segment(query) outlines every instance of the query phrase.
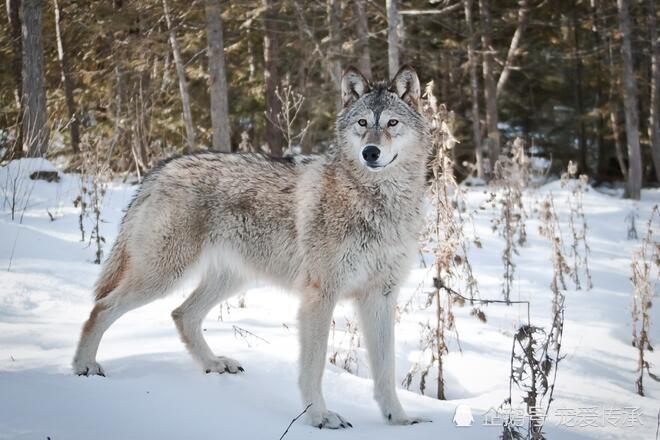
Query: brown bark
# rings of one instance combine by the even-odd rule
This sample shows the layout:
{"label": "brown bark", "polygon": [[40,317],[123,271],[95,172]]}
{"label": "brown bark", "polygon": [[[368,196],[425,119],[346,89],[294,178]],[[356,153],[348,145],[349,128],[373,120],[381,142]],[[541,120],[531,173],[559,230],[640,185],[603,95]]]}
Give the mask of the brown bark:
{"label": "brown bark", "polygon": [[341,20],[341,2],[338,0],[328,0],[327,5],[328,26],[329,34],[329,50],[328,55],[330,77],[335,90],[335,102],[337,111],[341,110],[342,106],[341,91],[341,82],[342,68],[340,59],[341,51],[340,18]]}
{"label": "brown bark", "polygon": [[473,0],[464,0],[465,17],[468,36],[467,41],[468,64],[470,79],[472,124],[476,163],[477,177],[484,179],[483,153],[481,142],[480,113],[479,106],[479,88],[477,72],[477,62],[475,50],[477,36],[473,24],[472,12]]}
{"label": "brown bark", "polygon": [[355,0],[354,5],[354,9],[356,20],[357,49],[359,56],[358,61],[358,65],[360,72],[370,80],[372,79],[371,60],[369,46],[369,38],[368,21],[366,11],[366,4],[365,0]]}
{"label": "brown bark", "polygon": [[489,0],[479,0],[479,5],[481,28],[481,36],[483,55],[483,64],[484,94],[486,109],[486,122],[488,149],[492,167],[499,157],[500,151],[500,137],[498,126],[497,91],[494,74],[494,51],[492,41],[492,30]]}
{"label": "brown bark", "polygon": [[15,135],[16,139],[13,146],[12,150],[9,154],[11,158],[17,158],[21,157],[23,152],[22,125],[21,123],[23,111],[22,106],[22,42],[20,16],[21,0],[6,0],[12,46],[12,68],[15,84],[15,99],[18,112]]}
{"label": "brown bark", "polygon": [[577,15],[577,11],[578,7],[575,0],[574,0],[573,5],[571,18],[572,24],[574,70],[573,93],[575,101],[575,106],[576,116],[575,121],[577,128],[578,152],[579,152],[578,163],[579,172],[589,174],[587,159],[585,132],[583,118],[582,78],[582,64],[580,56],[580,42],[579,25]]}
{"label": "brown bark", "polygon": [[398,71],[400,62],[400,37],[399,33],[400,21],[400,17],[398,11],[398,0],[386,0],[387,18],[388,58],[388,62],[389,78],[393,78]]}
{"label": "brown bark", "polygon": [[54,11],[55,15],[55,24],[58,58],[60,66],[61,78],[64,90],[65,100],[67,108],[68,118],[68,125],[70,130],[72,150],[76,155],[80,150],[80,138],[79,129],[80,123],[77,115],[76,106],[74,98],[74,90],[75,88],[71,73],[68,54],[64,45],[61,28],[62,15],[58,0],[53,0]]}
{"label": "brown bark", "polygon": [[173,25],[167,0],[162,0],[163,8],[169,35],[169,39],[173,54],[181,98],[184,124],[186,132],[186,148],[188,152],[192,152],[195,147],[195,133],[192,116],[188,86],[185,73],[185,65],[182,59],[180,47],[176,38],[176,34]]}
{"label": "brown bark", "polygon": [[43,0],[23,0],[21,9],[22,39],[22,103],[24,110],[22,124],[23,140],[27,148],[28,157],[42,157],[46,154],[48,147],[49,130],[47,123],[46,91],[45,86],[42,33],[43,29],[42,14]]}
{"label": "brown bark", "polygon": [[637,85],[634,73],[634,66],[632,48],[632,26],[629,11],[629,0],[617,0],[619,27],[622,37],[621,51],[623,71],[622,80],[622,85],[628,154],[628,181],[626,197],[639,200],[640,196],[642,183],[642,172],[640,142]]}
{"label": "brown bark", "polygon": [[214,150],[225,152],[231,152],[229,113],[228,106],[228,96],[223,39],[223,33],[220,4],[219,0],[206,0],[207,29],[210,91],[211,102],[212,146]]}
{"label": "brown bark", "polygon": [[660,182],[660,117],[659,113],[660,109],[660,68],[659,64],[660,52],[658,41],[656,10],[656,0],[647,0],[648,10],[648,20],[650,44],[651,68],[650,89],[649,100],[650,98],[648,133],[653,162],[657,181]]}
{"label": "brown bark", "polygon": [[277,98],[276,94],[276,90],[280,82],[279,71],[277,64],[279,52],[279,37],[278,33],[275,8],[277,4],[272,0],[263,0],[263,4],[265,9],[264,16],[264,69],[266,112],[266,141],[273,156],[282,156],[283,138],[276,124],[277,116],[281,111],[281,104]]}

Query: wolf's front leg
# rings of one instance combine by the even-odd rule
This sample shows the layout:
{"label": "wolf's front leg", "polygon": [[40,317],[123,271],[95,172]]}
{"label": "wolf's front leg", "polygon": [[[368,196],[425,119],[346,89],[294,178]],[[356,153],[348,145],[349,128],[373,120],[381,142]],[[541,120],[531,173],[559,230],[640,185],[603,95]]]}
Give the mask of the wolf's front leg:
{"label": "wolf's front leg", "polygon": [[318,291],[308,291],[302,301],[299,312],[300,352],[300,369],[299,384],[305,408],[310,405],[306,413],[309,424],[321,428],[327,428],[334,429],[352,427],[350,423],[338,414],[327,410],[322,392],[322,379],[326,357],[328,338],[332,315],[336,301],[335,297],[329,297]]}
{"label": "wolf's front leg", "polygon": [[362,295],[356,300],[360,320],[360,324],[366,344],[371,371],[374,382],[374,397],[380,407],[382,413],[389,424],[413,424],[428,421],[422,418],[408,417],[401,405],[396,392],[395,377],[395,362],[394,337],[396,296],[395,292],[383,294],[383,289],[379,289]]}

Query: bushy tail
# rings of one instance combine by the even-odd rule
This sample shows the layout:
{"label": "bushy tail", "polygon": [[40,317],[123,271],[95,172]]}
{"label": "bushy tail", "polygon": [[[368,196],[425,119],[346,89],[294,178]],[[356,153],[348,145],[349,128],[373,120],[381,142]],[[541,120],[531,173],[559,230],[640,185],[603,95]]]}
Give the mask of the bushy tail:
{"label": "bushy tail", "polygon": [[128,268],[129,261],[129,256],[126,249],[126,243],[121,231],[114,245],[108,258],[105,262],[102,269],[101,274],[95,285],[95,299],[98,301],[104,298],[114,290],[119,284]]}

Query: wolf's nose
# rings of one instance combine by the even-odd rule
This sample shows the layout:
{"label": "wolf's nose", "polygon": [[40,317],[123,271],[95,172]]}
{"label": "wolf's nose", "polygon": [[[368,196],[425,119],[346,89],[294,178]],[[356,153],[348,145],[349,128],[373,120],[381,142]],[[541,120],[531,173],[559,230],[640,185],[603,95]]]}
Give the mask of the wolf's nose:
{"label": "wolf's nose", "polygon": [[364,159],[367,163],[373,163],[377,161],[380,155],[380,151],[379,148],[374,145],[368,145],[362,150],[362,155]]}

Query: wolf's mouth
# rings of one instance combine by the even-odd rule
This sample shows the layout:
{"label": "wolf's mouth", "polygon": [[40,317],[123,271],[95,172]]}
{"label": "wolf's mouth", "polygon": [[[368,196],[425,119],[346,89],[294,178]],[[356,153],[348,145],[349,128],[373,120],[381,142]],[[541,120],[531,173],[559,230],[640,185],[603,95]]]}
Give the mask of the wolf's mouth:
{"label": "wolf's mouth", "polygon": [[398,155],[398,154],[399,153],[395,154],[391,161],[384,165],[371,164],[367,164],[367,166],[370,170],[377,171],[384,169],[386,167],[392,163],[397,159]]}

